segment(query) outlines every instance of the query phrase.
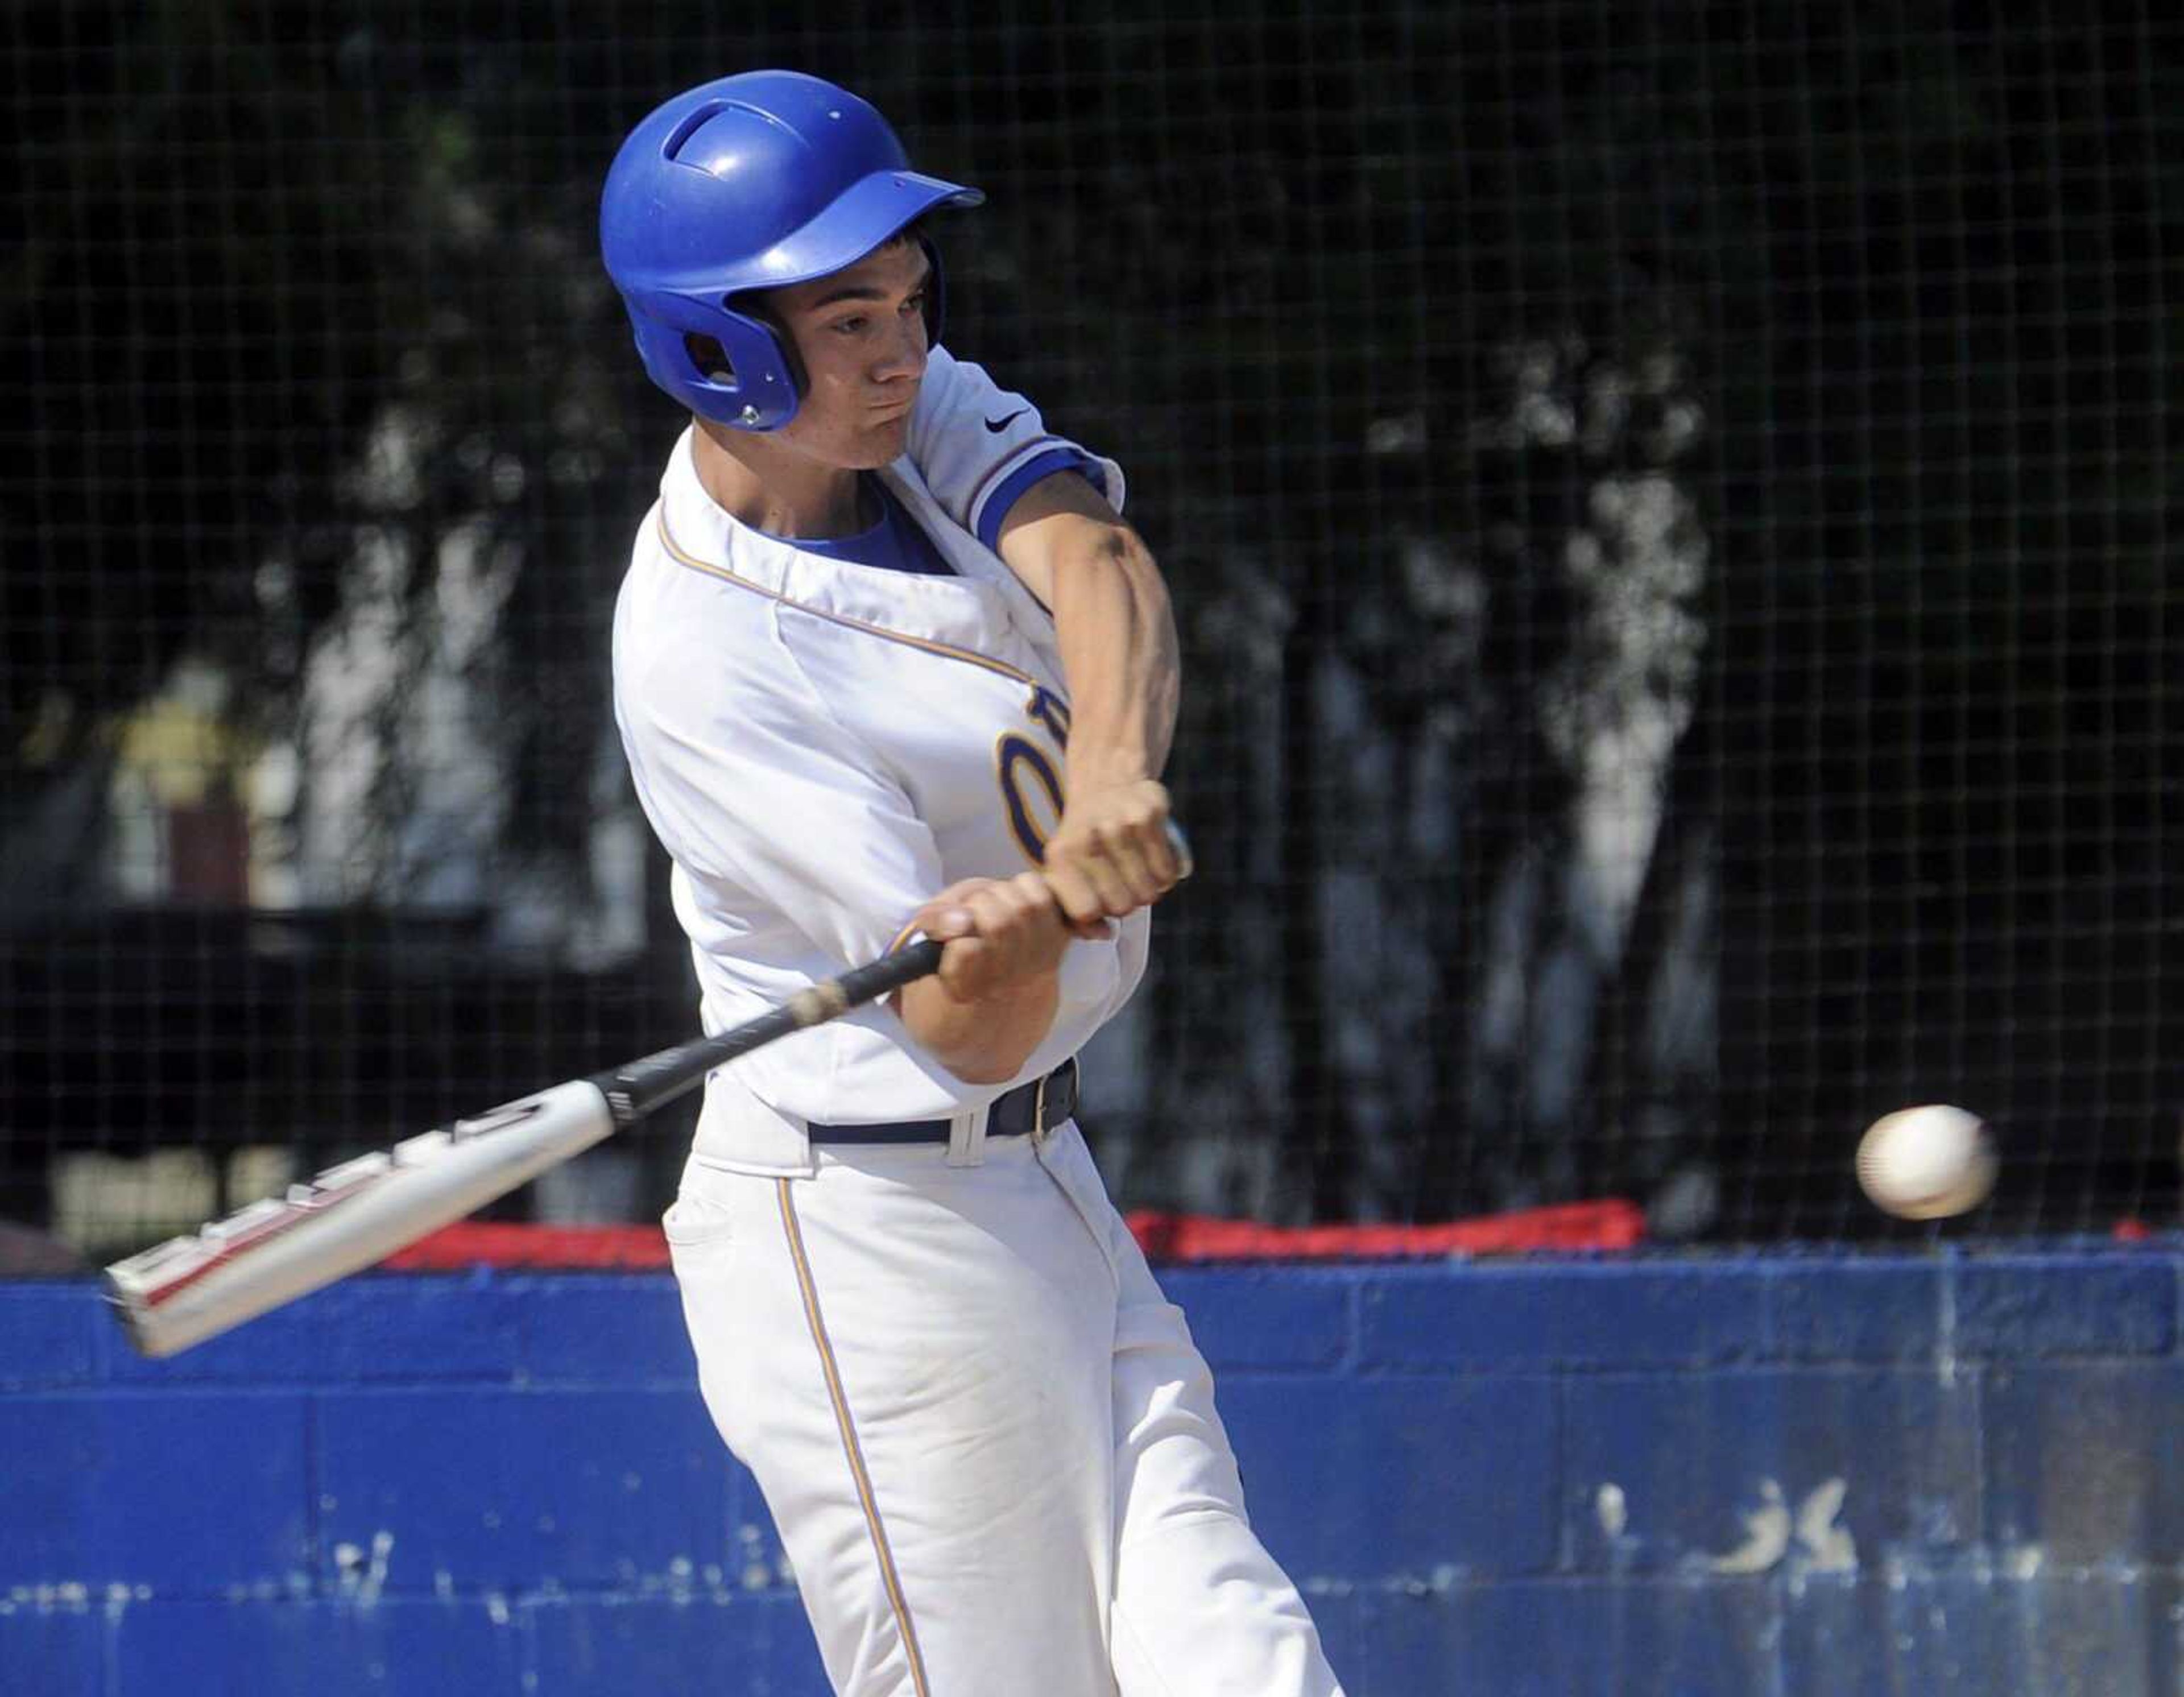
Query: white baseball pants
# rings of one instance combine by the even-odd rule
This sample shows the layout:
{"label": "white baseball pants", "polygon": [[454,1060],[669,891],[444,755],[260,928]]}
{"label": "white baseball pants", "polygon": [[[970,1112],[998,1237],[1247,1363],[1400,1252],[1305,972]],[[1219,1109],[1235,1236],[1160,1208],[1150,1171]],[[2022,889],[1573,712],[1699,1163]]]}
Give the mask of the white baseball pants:
{"label": "white baseball pants", "polygon": [[755,1475],[778,1527],[835,1691],[852,1697],[1340,1697],[1302,1600],[1249,1528],[1235,1461],[1213,1405],[1211,1377],[1178,1310],[1162,1296],[1072,1123],[1048,1136],[987,1142],[976,1165],[950,1166],[942,1146],[822,1148],[815,1177],[777,1179],[691,1163],[665,1222],[707,1407],[730,1449]]}

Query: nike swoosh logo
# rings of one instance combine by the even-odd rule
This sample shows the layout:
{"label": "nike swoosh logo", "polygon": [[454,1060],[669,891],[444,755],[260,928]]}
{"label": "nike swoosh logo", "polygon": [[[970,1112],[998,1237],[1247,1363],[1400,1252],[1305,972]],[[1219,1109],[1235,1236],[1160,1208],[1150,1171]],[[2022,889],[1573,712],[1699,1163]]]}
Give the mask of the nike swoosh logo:
{"label": "nike swoosh logo", "polygon": [[990,432],[998,433],[1015,420],[1023,415],[1030,410],[1028,406],[1008,415],[999,420],[988,419],[984,420],[985,428]]}

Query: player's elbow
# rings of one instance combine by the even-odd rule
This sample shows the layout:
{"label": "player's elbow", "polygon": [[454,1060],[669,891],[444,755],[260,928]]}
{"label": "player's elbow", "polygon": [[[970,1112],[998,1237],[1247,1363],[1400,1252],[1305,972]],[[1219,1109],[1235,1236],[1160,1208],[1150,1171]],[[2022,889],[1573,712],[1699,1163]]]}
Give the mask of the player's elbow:
{"label": "player's elbow", "polygon": [[1148,544],[1131,526],[1118,518],[1108,521],[1080,523],[1062,538],[1051,554],[1054,570],[1101,574],[1121,573],[1134,581],[1142,580],[1144,587],[1165,595],[1165,584]]}
{"label": "player's elbow", "polygon": [[1028,1049],[1022,1056],[984,1055],[951,1060],[944,1058],[943,1064],[953,1077],[967,1085],[986,1086],[1006,1084],[1015,1077],[1030,1056]]}
{"label": "player's elbow", "polygon": [[973,1086],[1006,1085],[1015,1080],[1030,1060],[1051,1024],[1050,1009],[1045,1018],[1026,1017],[1017,1009],[988,1010],[994,1015],[989,1022],[953,1033],[956,1040],[935,1046],[934,1053],[943,1066],[961,1082]]}

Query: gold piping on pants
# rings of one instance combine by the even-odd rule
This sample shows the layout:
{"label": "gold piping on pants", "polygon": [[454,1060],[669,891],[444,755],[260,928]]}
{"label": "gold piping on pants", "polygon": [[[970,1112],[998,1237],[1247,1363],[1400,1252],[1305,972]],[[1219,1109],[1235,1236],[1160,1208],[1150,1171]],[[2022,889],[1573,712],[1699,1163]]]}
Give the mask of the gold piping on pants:
{"label": "gold piping on pants", "polygon": [[930,1697],[922,1655],[910,1616],[824,1321],[792,1199],[791,1179],[777,1180],[779,1207],[810,1328],[820,1360],[843,1445],[905,1654],[916,1697]]}

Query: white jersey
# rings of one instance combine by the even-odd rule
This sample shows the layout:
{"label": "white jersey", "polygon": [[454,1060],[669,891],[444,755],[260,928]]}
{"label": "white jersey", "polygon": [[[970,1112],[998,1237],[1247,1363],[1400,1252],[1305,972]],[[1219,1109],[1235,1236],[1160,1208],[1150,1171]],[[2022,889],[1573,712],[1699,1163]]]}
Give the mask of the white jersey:
{"label": "white jersey", "polygon": [[[656,504],[640,529],[617,604],[613,645],[616,711],[636,789],[654,829],[671,855],[674,908],[691,938],[707,1032],[740,1022],[903,941],[913,911],[958,879],[1011,876],[1032,866],[1059,816],[1068,706],[1050,616],[976,533],[999,526],[989,505],[1015,471],[1058,446],[1028,403],[936,348],[930,353],[905,454],[880,475],[957,575],[927,576],[844,563],[749,529],[719,508],[698,481],[688,431],[671,453]],[[1067,945],[1054,1027],[1017,1078],[990,1087],[967,1086],[919,1048],[882,1004],[760,1049],[709,1079],[695,1145],[699,1155],[745,1171],[794,1174],[812,1169],[805,1126],[961,1116],[1068,1058],[1122,1006],[1143,974],[1150,918],[1140,910],[1106,940]],[[1123,498],[1120,469],[1099,460],[1111,503]]]}

